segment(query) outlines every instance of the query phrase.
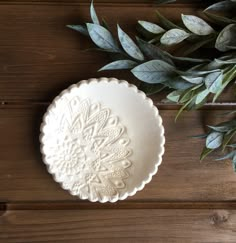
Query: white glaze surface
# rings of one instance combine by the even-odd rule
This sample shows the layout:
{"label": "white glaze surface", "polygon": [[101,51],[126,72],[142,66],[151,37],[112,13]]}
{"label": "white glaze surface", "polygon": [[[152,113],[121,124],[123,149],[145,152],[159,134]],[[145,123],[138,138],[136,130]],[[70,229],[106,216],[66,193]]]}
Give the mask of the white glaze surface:
{"label": "white glaze surface", "polygon": [[91,79],[87,81],[82,81],[76,85],[71,86],[54,99],[53,103],[49,107],[44,117],[41,127],[41,133],[40,137],[43,160],[47,164],[49,173],[53,174],[55,180],[60,183],[63,188],[67,190],[73,195],[79,196],[82,199],[89,199],[90,201],[113,202],[124,199],[128,196],[134,195],[137,191],[143,189],[144,185],[150,181],[152,177],[157,171],[158,166],[161,162],[162,156],[164,152],[164,129],[162,125],[162,120],[158,113],[157,109],[146,95],[134,86],[129,84],[125,81],[120,81],[114,78],[102,78],[100,79]]}

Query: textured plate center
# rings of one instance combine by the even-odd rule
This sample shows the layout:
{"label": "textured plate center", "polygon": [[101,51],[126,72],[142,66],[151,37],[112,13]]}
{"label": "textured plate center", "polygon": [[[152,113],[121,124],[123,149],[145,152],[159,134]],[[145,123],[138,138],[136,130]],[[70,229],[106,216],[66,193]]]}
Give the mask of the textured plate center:
{"label": "textured plate center", "polygon": [[88,99],[81,100],[77,97],[67,100],[63,99],[63,112],[59,112],[57,105],[61,106],[59,102],[51,112],[47,120],[47,132],[44,138],[44,143],[49,147],[46,158],[49,164],[49,169],[61,182],[64,188],[71,191],[72,195],[77,195],[82,198],[101,199],[106,198],[111,201],[113,197],[117,197],[121,188],[126,188],[125,179],[129,177],[128,168],[132,165],[129,159],[132,150],[128,147],[129,141],[126,129],[120,122],[118,117],[112,114],[110,109],[102,106],[97,102],[93,102]]}

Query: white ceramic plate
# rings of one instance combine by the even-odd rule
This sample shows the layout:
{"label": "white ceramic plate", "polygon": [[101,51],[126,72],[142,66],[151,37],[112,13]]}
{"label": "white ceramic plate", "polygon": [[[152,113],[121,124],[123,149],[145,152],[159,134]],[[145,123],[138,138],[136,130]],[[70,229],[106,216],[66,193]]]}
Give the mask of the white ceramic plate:
{"label": "white ceramic plate", "polygon": [[62,187],[73,195],[79,196],[82,199],[87,199],[93,202],[97,201],[102,202],[122,200],[133,195],[138,191],[143,189],[144,185],[150,181],[152,177],[156,173],[161,162],[164,151],[164,129],[162,125],[162,120],[156,108],[151,100],[134,86],[125,81],[121,81],[114,78],[103,78],[99,79],[90,79],[71,86],[54,99],[44,116],[41,128],[40,143],[41,141],[41,151],[43,155],[43,160],[56,181],[60,183]]}

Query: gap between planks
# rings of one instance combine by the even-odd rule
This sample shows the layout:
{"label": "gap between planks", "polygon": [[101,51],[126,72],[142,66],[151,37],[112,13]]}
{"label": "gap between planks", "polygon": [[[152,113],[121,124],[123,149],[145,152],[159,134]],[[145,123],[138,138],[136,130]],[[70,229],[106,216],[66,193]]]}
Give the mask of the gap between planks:
{"label": "gap between planks", "polygon": [[[0,109],[21,109],[39,107],[45,107],[49,106],[51,102],[43,101],[6,101],[0,100]],[[234,102],[225,102],[213,103],[209,102],[199,109],[197,110],[209,110],[207,109],[216,110],[231,110],[236,109],[236,103]],[[182,107],[180,106],[182,105],[176,104],[157,102],[154,101],[154,105],[158,107],[159,110],[178,110]]]}
{"label": "gap between planks", "polygon": [[114,203],[94,203],[79,201],[55,202],[51,201],[45,202],[27,202],[27,201],[7,203],[3,202],[0,203],[0,211],[3,213],[10,210],[82,210],[113,209],[186,209],[221,209],[236,210],[236,201],[188,201],[184,202],[172,201],[163,202],[151,201],[135,200],[133,201],[126,201]]}
{"label": "gap between planks", "polygon": [[[185,1],[181,1],[177,3],[173,3],[168,5],[167,4],[163,4],[159,5],[157,4],[153,1],[147,1],[143,0],[139,2],[132,0],[134,1],[120,1],[116,0],[118,1],[113,1],[112,3],[109,1],[96,1],[96,6],[103,6],[124,7],[131,6],[140,7],[147,6],[147,5],[151,7],[165,8],[168,6],[168,8],[177,8],[175,7],[182,8],[188,7],[190,6],[199,8],[203,8],[209,5],[209,1],[205,1],[204,3],[199,0],[197,0],[189,2]],[[90,1],[78,1],[74,0],[70,1],[63,0],[51,1],[45,0],[47,1],[29,1],[16,1],[18,0],[10,1],[2,1],[0,0],[0,5],[43,5],[45,6],[50,5],[54,6],[56,5],[65,6],[69,6],[73,5],[74,6],[78,5],[81,6],[88,6],[90,5]]]}

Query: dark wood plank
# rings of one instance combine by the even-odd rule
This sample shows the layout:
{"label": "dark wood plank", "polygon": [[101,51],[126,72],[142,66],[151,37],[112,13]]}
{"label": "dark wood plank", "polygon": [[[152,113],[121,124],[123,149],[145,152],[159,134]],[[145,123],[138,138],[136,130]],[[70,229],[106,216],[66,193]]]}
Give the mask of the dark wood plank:
{"label": "dark wood plank", "polygon": [[[190,136],[203,133],[203,123],[212,123],[212,120],[219,121],[219,115],[223,111],[211,111],[205,110],[184,114],[175,125],[174,118],[176,111],[170,110],[162,110],[161,114],[163,118],[166,131],[166,152],[158,173],[153,179],[151,183],[147,185],[143,191],[139,192],[128,200],[185,201],[195,200],[200,201],[227,201],[236,199],[236,177],[230,162],[218,162],[212,161],[214,157],[210,157],[205,161],[199,164],[199,155],[204,143],[196,139],[189,138]],[[4,202],[13,201],[34,201],[38,200],[43,201],[51,200],[55,201],[68,200],[78,200],[61,189],[59,185],[53,181],[52,177],[47,173],[40,156],[38,138],[41,119],[46,107],[13,109],[0,109],[0,132],[1,136],[0,145],[0,201]]]}
{"label": "dark wood plank", "polygon": [[217,210],[221,209],[228,210],[236,210],[236,201],[168,201],[146,200],[139,200],[127,200],[121,201],[114,203],[108,203],[90,202],[85,200],[69,201],[22,201],[7,203],[0,202],[0,215],[5,213],[6,210],[71,210],[71,209],[75,210],[114,209],[206,209]]}
{"label": "dark wood plank", "polygon": [[236,239],[236,234],[235,230],[236,224],[236,210],[137,210],[133,210],[58,210],[20,211],[6,211],[0,218],[0,240],[5,243],[30,242],[123,242],[149,242],[172,243],[176,242],[187,243],[217,243],[221,242],[234,243]]}
{"label": "dark wood plank", "polygon": [[[0,31],[2,34],[0,40],[0,102],[21,101],[32,102],[49,101],[64,88],[71,84],[90,77],[109,76],[126,79],[131,82],[136,82],[135,78],[129,73],[124,71],[114,72],[105,72],[97,73],[98,69],[110,59],[105,54],[98,52],[86,52],[83,50],[93,46],[91,42],[74,31],[66,28],[66,24],[75,24],[89,21],[89,4],[51,5],[32,4],[26,5],[7,5],[2,4],[0,7]],[[109,22],[114,31],[117,22],[129,33],[134,34],[135,25],[138,19],[142,19],[152,21],[157,21],[154,7],[149,4],[126,5],[118,4],[98,4],[97,8],[97,12]],[[180,18],[180,13],[196,14],[200,10],[194,5],[171,5],[167,7],[163,6],[159,8],[162,13],[175,20]],[[228,94],[220,101],[230,101],[234,100],[232,95]],[[160,101],[163,96],[158,96]]]}
{"label": "dark wood plank", "polygon": [[[67,0],[69,1],[63,0],[7,0],[9,1],[4,0],[0,0],[0,5],[1,3],[21,4],[36,4],[34,5],[41,4],[67,4],[65,5],[72,4],[90,3],[92,1],[88,0]],[[157,5],[154,0],[113,0],[112,3],[112,4],[116,3],[129,4],[137,4],[135,5],[142,3],[147,4],[152,4],[153,6],[157,6]],[[190,0],[192,1],[186,0],[178,0],[174,3],[172,3],[172,5],[181,4],[195,4],[193,3],[200,5],[210,3],[214,1],[215,0],[207,0],[203,2],[202,0]],[[96,4],[111,4],[111,1],[107,0],[96,0],[95,3]]]}

